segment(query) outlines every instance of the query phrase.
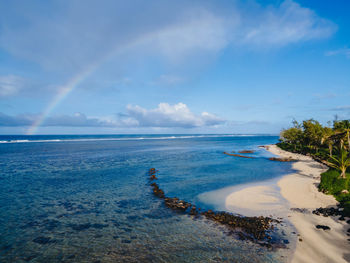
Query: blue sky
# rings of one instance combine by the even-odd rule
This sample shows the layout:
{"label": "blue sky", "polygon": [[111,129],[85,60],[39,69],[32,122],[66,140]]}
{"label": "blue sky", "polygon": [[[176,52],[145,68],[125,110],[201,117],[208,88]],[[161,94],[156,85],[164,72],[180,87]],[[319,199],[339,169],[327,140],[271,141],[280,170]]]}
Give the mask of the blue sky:
{"label": "blue sky", "polygon": [[314,118],[325,124],[336,115],[341,119],[350,119],[350,34],[349,1],[270,1],[95,1],[12,1],[0,0],[0,134],[143,133],[277,133],[284,127],[288,127],[293,119],[299,120]]}

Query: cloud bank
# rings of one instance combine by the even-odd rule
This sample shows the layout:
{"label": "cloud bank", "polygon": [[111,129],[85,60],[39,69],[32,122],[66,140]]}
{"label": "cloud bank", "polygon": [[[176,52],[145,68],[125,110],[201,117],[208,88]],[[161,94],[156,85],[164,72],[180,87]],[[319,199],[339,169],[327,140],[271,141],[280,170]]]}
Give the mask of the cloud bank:
{"label": "cloud bank", "polygon": [[213,114],[206,112],[202,112],[199,116],[190,111],[186,104],[180,103],[172,105],[165,103],[160,103],[157,108],[149,110],[143,108],[139,106],[135,106],[129,105],[127,107],[128,116],[133,119],[137,121],[138,126],[145,127],[175,127],[190,128],[208,126],[213,126],[225,123],[225,121]]}
{"label": "cloud bank", "polygon": [[[123,49],[123,53],[127,52],[147,55],[155,53],[171,60],[182,60],[190,58],[193,53],[201,52],[205,54],[215,53],[230,46],[238,46],[249,45],[262,47],[277,46],[282,46],[302,41],[326,38],[332,35],[337,29],[336,25],[329,20],[319,17],[314,11],[291,0],[287,0],[279,4],[263,6],[253,1],[251,6],[246,3],[240,3],[219,7],[210,1],[197,2],[181,1],[156,1],[130,4],[124,1],[104,1],[103,6],[94,1],[76,1],[70,2],[52,1],[50,6],[35,8],[35,4],[18,3],[15,1],[7,2],[0,12],[2,31],[0,37],[0,47],[17,57],[37,62],[45,68],[55,70],[64,68],[68,71],[75,69],[80,69],[82,65],[88,64],[104,56],[114,50]],[[55,7],[55,13],[49,16],[41,13],[46,7],[48,12]]]}
{"label": "cloud bank", "polygon": [[315,40],[329,37],[336,31],[337,27],[334,23],[318,16],[315,12],[308,8],[303,7],[299,4],[290,0],[286,0],[278,6],[270,6],[264,9],[259,9],[254,12],[255,18],[251,18],[251,14],[246,15],[248,19],[245,23],[247,27],[243,34],[243,43],[252,44],[256,46],[282,46],[302,41]]}
{"label": "cloud bank", "polygon": [[[64,127],[106,127],[113,128],[136,127],[169,128],[190,128],[216,126],[223,124],[227,121],[213,114],[207,112],[203,112],[200,114],[196,114],[190,111],[186,104],[180,103],[172,105],[166,103],[160,103],[157,108],[148,110],[139,106],[128,105],[126,113],[120,114],[117,118],[106,117],[102,118],[92,117],[87,117],[85,114],[79,113],[72,115],[61,115],[48,117],[41,126],[47,127],[51,126]],[[39,116],[37,115],[23,115],[11,116],[0,112],[0,127],[31,126]]]}

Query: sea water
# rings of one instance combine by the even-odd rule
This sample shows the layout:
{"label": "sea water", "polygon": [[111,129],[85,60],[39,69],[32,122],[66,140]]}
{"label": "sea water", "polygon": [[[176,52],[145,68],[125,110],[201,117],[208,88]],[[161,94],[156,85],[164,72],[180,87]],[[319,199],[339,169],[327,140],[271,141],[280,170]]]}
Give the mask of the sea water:
{"label": "sea water", "polygon": [[[272,251],[251,242],[239,240],[227,234],[224,227],[200,218],[195,219],[188,215],[179,214],[165,207],[162,201],[154,196],[148,180],[147,172],[152,166],[158,170],[157,182],[167,196],[180,198],[190,202],[203,209],[218,209],[197,197],[203,193],[230,186],[276,178],[291,171],[290,163],[272,162],[267,159],[271,154],[257,146],[278,142],[278,136],[210,135],[94,135],[86,136],[48,135],[46,136],[0,136],[0,262],[282,262],[286,260],[286,248]],[[222,153],[246,149],[255,150],[254,159],[236,158]]]}

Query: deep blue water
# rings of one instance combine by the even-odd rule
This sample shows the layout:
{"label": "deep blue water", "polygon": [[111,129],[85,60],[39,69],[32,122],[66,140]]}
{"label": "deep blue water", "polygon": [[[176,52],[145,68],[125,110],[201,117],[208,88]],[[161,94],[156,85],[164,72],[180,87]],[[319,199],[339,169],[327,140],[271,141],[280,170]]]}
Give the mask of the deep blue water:
{"label": "deep blue water", "polygon": [[[202,219],[193,220],[190,216],[178,214],[166,208],[160,200],[153,196],[146,175],[149,168],[154,167],[159,170],[158,183],[167,196],[176,196],[191,202],[205,209],[216,209],[198,201],[197,195],[228,186],[274,178],[289,172],[291,168],[289,163],[272,162],[266,159],[270,154],[257,146],[278,142],[278,136],[180,135],[109,135],[73,136],[51,135],[49,136],[0,136],[0,257],[0,262],[281,262],[284,251],[273,252],[246,241],[235,240],[232,236],[227,236],[221,227]],[[256,150],[254,159],[235,158],[223,154],[224,151],[230,152],[245,149]]]}

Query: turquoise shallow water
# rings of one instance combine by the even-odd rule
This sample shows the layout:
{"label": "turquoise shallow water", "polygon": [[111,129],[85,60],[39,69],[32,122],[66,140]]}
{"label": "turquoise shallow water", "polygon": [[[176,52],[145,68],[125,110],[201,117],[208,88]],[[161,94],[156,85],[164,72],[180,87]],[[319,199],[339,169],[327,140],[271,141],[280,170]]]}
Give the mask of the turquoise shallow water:
{"label": "turquoise shallow water", "polygon": [[[277,142],[278,137],[272,136],[194,135],[156,135],[58,136],[0,136],[0,262],[280,262],[285,260],[288,250],[271,251],[249,242],[237,240],[225,234],[225,229],[203,219],[193,220],[190,216],[178,214],[166,208],[160,200],[153,196],[146,175],[149,168],[154,167],[159,170],[158,183],[167,196],[176,196],[196,204],[204,209],[216,209],[200,201],[197,195],[228,186],[274,178],[291,171],[290,164],[269,161],[266,157],[271,155],[257,146]],[[255,159],[234,158],[223,154],[223,151],[237,151],[244,149],[256,149]]]}

